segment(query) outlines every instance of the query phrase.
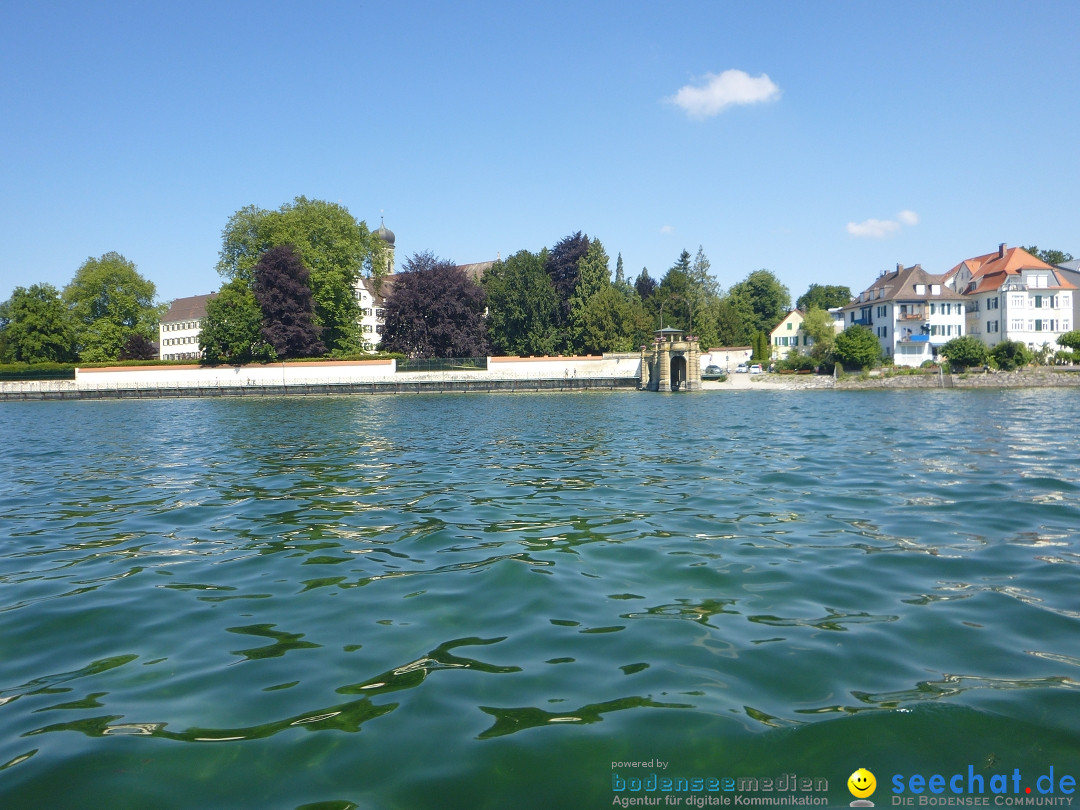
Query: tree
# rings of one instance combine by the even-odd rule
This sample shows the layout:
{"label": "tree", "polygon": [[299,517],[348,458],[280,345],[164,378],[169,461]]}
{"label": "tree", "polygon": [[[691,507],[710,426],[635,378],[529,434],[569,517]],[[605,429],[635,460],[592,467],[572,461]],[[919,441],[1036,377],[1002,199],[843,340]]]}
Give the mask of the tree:
{"label": "tree", "polygon": [[490,349],[484,317],[484,290],[451,262],[440,260],[429,252],[414,255],[407,260],[385,303],[385,322],[382,343],[384,351],[402,353],[416,357],[469,357],[487,355]]}
{"label": "tree", "polygon": [[752,339],[752,351],[751,360],[758,363],[766,364],[770,362],[772,354],[771,347],[769,340],[769,335],[762,331],[754,332]]}
{"label": "tree", "polygon": [[648,301],[655,292],[657,285],[656,281],[649,275],[647,268],[643,268],[641,272],[636,279],[634,283],[634,288],[643,302]]}
{"label": "tree", "polygon": [[568,324],[570,311],[570,300],[577,285],[579,276],[579,262],[587,254],[590,239],[580,231],[566,237],[556,244],[547,254],[546,270],[556,291],[560,306],[559,326],[564,326]]}
{"label": "tree", "polygon": [[291,245],[282,245],[267,250],[260,258],[253,271],[253,292],[262,314],[261,338],[273,347],[279,358],[315,357],[324,354],[326,349],[319,337],[320,330],[313,322],[312,292],[309,283],[310,273]]}
{"label": "tree", "polygon": [[729,296],[718,301],[715,307],[717,342],[722,346],[747,346],[751,344],[752,334],[749,330],[748,318],[735,304]]}
{"label": "tree", "polygon": [[853,297],[849,287],[837,285],[820,285],[813,282],[802,296],[796,301],[796,308],[804,312],[816,307],[822,310],[844,306],[852,301]]}
{"label": "tree", "polygon": [[812,342],[810,347],[809,356],[819,363],[827,361],[834,348],[836,334],[832,316],[822,308],[813,307],[804,314],[802,329]]}
{"label": "tree", "polygon": [[504,260],[497,262],[484,274],[482,282],[486,293],[489,313],[488,326],[491,343],[496,353],[522,356],[549,355],[556,351],[556,321],[558,313],[558,301],[554,286],[544,268],[545,255],[522,250]]}
{"label": "tree", "polygon": [[622,286],[626,283],[623,260],[620,252],[618,252],[617,259],[614,283],[618,286]]}
{"label": "tree", "polygon": [[1057,343],[1062,346],[1075,350],[1080,350],[1080,330],[1073,330],[1061,334],[1057,339]]}
{"label": "tree", "polygon": [[133,332],[129,336],[119,356],[119,360],[151,360],[156,358],[158,354],[158,350],[155,344],[139,333]]}
{"label": "tree", "polygon": [[1050,249],[1042,250],[1035,246],[1022,248],[1028,253],[1046,263],[1052,265],[1060,265],[1073,260],[1072,254],[1058,250]]}
{"label": "tree", "polygon": [[578,262],[578,280],[570,300],[569,327],[568,333],[569,337],[567,348],[571,353],[585,350],[582,334],[585,311],[593,297],[611,286],[609,264],[609,258],[601,242],[597,239],[592,239],[585,254]]}
{"label": "tree", "polygon": [[272,247],[291,244],[309,271],[315,323],[322,330],[320,336],[328,350],[345,352],[359,350],[362,341],[359,330],[359,309],[355,294],[356,283],[362,271],[375,275],[377,269],[383,266],[385,245],[369,230],[364,222],[358,221],[341,205],[299,196],[273,212],[250,206],[237,211],[229,220],[223,232],[223,241],[217,268],[222,275],[251,286],[254,268],[262,254]]}
{"label": "tree", "polygon": [[151,341],[155,335],[156,327],[166,308],[155,304],[156,286],[139,274],[135,264],[116,252],[109,252],[98,258],[88,258],[61,294],[69,308],[74,322],[78,354],[82,360],[91,362],[117,360],[132,333],[137,333]]}
{"label": "tree", "polygon": [[0,354],[0,361],[32,363],[45,362],[71,362],[76,359],[75,346],[75,332],[66,308],[56,288],[48,284],[35,284],[27,288],[17,287],[10,298],[0,306],[0,332],[3,336],[3,350]]}
{"label": "tree", "polygon": [[987,355],[987,350],[984,344],[976,337],[969,335],[965,335],[950,340],[943,345],[940,351],[949,361],[951,367],[960,369],[981,366],[986,363]]}
{"label": "tree", "polygon": [[628,295],[613,285],[609,284],[590,298],[580,316],[580,349],[586,353],[623,352],[631,351],[647,339],[650,324],[649,319],[636,296]]}
{"label": "tree", "polygon": [[1004,341],[997,344],[991,349],[989,354],[994,360],[998,368],[1005,371],[1009,371],[1030,364],[1033,359],[1031,352],[1023,342],[1017,341]]}
{"label": "tree", "polygon": [[206,317],[199,338],[200,346],[206,362],[213,364],[224,363],[239,365],[255,361],[266,362],[277,358],[273,349],[261,336],[262,314],[254,294],[244,281],[239,279],[222,286],[218,296],[208,301]]}
{"label": "tree", "polygon": [[743,281],[732,286],[729,292],[729,297],[732,302],[749,321],[749,330],[769,333],[786,315],[790,307],[790,294],[786,287],[768,270],[762,269],[753,272]]}
{"label": "tree", "polygon": [[881,358],[881,347],[878,339],[868,327],[857,325],[852,325],[836,336],[834,350],[837,360],[848,366],[857,366],[864,369],[874,366]]}

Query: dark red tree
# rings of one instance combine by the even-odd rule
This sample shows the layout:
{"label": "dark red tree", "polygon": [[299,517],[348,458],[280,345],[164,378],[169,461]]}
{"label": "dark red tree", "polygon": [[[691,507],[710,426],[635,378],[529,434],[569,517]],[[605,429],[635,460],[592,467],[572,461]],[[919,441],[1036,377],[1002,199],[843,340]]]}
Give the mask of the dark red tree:
{"label": "dark red tree", "polygon": [[147,360],[156,359],[158,352],[157,347],[143,335],[133,331],[128,337],[119,355],[119,360]]}
{"label": "dark red tree", "polygon": [[562,239],[548,253],[545,268],[555,287],[560,305],[560,324],[564,324],[569,320],[570,300],[579,279],[579,262],[586,255],[590,243],[588,237],[580,231]]}
{"label": "dark red tree", "polygon": [[406,261],[402,272],[396,277],[385,304],[385,322],[381,347],[384,351],[401,353],[413,357],[480,357],[491,353],[486,324],[483,316],[485,295],[482,288],[451,262],[438,259],[430,251],[412,256]]}
{"label": "dark red tree", "polygon": [[261,335],[274,349],[280,358],[313,357],[325,354],[326,350],[320,339],[320,329],[314,322],[310,272],[291,245],[283,245],[269,249],[262,254],[253,271],[253,292],[262,313]]}

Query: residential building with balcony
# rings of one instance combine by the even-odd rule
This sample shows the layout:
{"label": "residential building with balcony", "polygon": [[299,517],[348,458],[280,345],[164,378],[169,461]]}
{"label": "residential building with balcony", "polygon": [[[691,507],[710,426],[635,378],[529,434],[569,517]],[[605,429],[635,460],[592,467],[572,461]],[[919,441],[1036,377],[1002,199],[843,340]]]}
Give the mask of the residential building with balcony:
{"label": "residential building with balcony", "polygon": [[1003,242],[996,252],[965,260],[945,274],[947,286],[962,294],[967,304],[966,325],[968,334],[978,337],[986,346],[991,347],[1003,341],[1020,341],[1035,350],[1046,345],[1055,350],[1059,348],[1057,337],[1074,328],[1077,286],[1067,278],[1067,272],[1043,262],[1021,248],[1009,248]]}
{"label": "residential building with balcony", "polygon": [[900,366],[916,367],[928,360],[934,360],[941,346],[950,340],[965,334],[965,301],[963,296],[945,284],[945,274],[929,274],[918,264],[907,268],[898,263],[896,270],[881,274],[876,281],[840,311],[844,326],[861,325],[871,329],[878,338],[884,355]]}

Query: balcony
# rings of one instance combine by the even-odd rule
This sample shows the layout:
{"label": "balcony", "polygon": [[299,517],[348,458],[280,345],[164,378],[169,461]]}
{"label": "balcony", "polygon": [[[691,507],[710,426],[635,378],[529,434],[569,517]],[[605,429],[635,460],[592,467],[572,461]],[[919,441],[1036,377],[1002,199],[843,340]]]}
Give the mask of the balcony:
{"label": "balcony", "polygon": [[902,321],[906,321],[919,320],[917,321],[925,320],[926,316],[925,312],[911,312],[909,313],[901,313],[897,315],[897,320]]}

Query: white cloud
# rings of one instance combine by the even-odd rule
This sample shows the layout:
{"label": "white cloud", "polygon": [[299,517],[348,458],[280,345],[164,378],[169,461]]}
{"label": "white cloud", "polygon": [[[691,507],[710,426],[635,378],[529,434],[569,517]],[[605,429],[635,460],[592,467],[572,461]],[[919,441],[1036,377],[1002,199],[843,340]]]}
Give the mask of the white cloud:
{"label": "white cloud", "polygon": [[754,78],[742,70],[730,69],[718,75],[709,73],[704,76],[704,84],[699,86],[687,85],[680,88],[675,95],[665,100],[683,109],[691,119],[699,120],[715,116],[731,106],[775,101],[780,95],[780,88],[765,74]]}
{"label": "white cloud", "polygon": [[895,220],[888,220],[868,219],[861,223],[849,222],[846,227],[848,233],[854,237],[877,238],[883,238],[894,235],[901,230],[903,225],[912,226],[917,225],[919,220],[918,214],[910,210],[905,210],[898,213]]}
{"label": "white cloud", "polygon": [[666,225],[661,227],[660,232],[662,234],[667,235],[671,234],[675,232],[674,226]]}

